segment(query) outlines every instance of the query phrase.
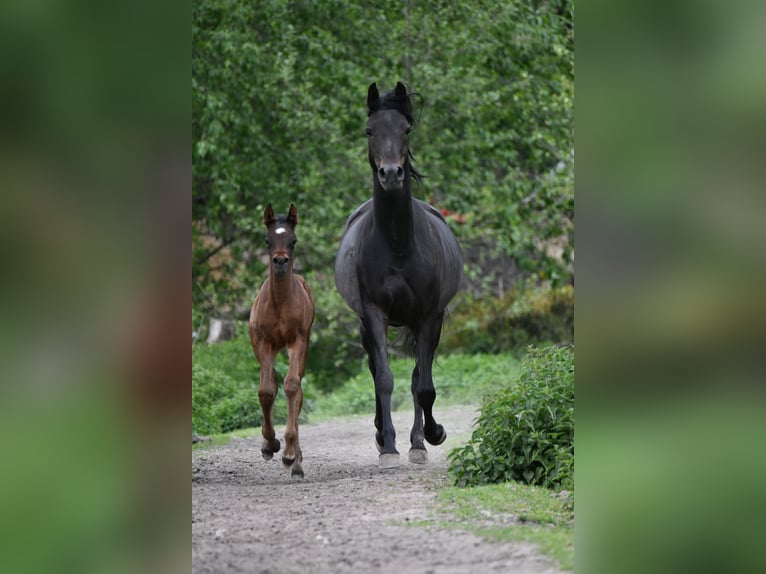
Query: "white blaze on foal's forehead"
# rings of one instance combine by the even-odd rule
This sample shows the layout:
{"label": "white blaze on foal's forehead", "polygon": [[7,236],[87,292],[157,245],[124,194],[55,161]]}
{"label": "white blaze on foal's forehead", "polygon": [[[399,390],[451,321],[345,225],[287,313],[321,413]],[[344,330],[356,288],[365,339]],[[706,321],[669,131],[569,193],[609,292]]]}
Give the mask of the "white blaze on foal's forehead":
{"label": "white blaze on foal's forehead", "polygon": [[286,229],[283,227],[278,227],[275,231],[276,234],[280,235],[286,232]]}

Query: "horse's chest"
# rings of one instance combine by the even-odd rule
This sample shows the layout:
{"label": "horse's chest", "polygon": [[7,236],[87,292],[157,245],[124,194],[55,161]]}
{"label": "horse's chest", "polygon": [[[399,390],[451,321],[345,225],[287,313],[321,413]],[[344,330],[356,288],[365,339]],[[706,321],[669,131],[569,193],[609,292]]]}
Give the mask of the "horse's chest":
{"label": "horse's chest", "polygon": [[368,293],[373,301],[388,311],[392,318],[401,316],[403,318],[410,315],[415,307],[419,306],[423,285],[419,282],[417,274],[410,272],[406,269],[392,265],[393,266],[381,266],[373,280],[368,286]]}

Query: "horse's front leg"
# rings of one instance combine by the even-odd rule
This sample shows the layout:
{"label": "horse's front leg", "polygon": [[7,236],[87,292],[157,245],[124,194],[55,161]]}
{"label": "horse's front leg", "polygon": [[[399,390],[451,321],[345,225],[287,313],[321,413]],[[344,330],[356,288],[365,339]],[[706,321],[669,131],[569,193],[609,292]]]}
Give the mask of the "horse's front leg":
{"label": "horse's front leg", "polygon": [[287,400],[288,410],[288,416],[285,431],[285,449],[282,460],[283,464],[291,468],[291,476],[303,478],[304,474],[302,467],[302,452],[299,440],[298,421],[302,406],[303,398],[301,381],[304,374],[309,341],[299,336],[288,348],[289,362],[288,372],[284,380],[284,389]]}
{"label": "horse's front leg", "polygon": [[276,452],[280,450],[281,445],[275,434],[273,423],[273,408],[276,397],[277,387],[277,376],[273,366],[277,352],[270,346],[265,343],[255,340],[253,344],[254,350],[260,366],[260,381],[258,395],[263,415],[262,431],[263,439],[261,450],[264,460],[270,460]]}
{"label": "horse's front leg", "polygon": [[391,397],[394,381],[388,362],[386,332],[386,321],[381,311],[375,305],[366,305],[360,331],[363,345],[368,354],[370,369],[374,379],[376,398],[375,434],[376,445],[379,451],[379,468],[391,468],[399,465],[399,454],[396,448],[395,437],[395,431],[391,416]]}

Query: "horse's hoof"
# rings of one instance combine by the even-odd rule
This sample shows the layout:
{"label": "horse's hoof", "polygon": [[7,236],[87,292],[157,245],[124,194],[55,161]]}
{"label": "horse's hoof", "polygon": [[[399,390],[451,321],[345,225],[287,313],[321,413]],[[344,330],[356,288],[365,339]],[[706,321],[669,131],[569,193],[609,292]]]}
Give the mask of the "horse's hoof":
{"label": "horse's hoof", "polygon": [[294,465],[295,461],[295,457],[291,457],[283,456],[282,459],[282,463],[286,468],[290,468]]}
{"label": "horse's hoof", "polygon": [[399,453],[383,453],[379,455],[379,468],[384,469],[395,468],[399,466]]}
{"label": "horse's hoof", "polygon": [[291,479],[304,480],[304,473],[300,464],[296,463],[292,465],[291,472]]}
{"label": "horse's hoof", "polygon": [[426,431],[425,436],[426,440],[431,444],[435,446],[441,444],[445,441],[447,434],[442,425],[437,424],[436,428],[436,432],[431,437]]}
{"label": "horse's hoof", "polygon": [[265,438],[261,448],[262,457],[263,455],[264,460],[270,460],[273,458],[273,454],[279,451],[281,447],[280,441],[276,438],[272,441],[266,441]]}
{"label": "horse's hoof", "polygon": [[417,449],[413,448],[409,450],[409,462],[416,464],[426,464],[428,456],[426,449]]}

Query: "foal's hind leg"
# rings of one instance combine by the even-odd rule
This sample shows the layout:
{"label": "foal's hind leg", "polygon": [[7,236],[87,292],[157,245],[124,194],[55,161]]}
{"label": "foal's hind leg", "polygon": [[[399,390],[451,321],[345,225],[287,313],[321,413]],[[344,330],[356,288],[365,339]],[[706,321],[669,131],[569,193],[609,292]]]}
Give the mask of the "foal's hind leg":
{"label": "foal's hind leg", "polygon": [[304,474],[302,468],[302,452],[299,441],[298,420],[302,406],[303,397],[301,382],[304,373],[308,346],[308,342],[299,337],[293,344],[288,347],[289,363],[288,373],[284,381],[284,388],[288,405],[288,417],[285,430],[285,448],[282,460],[283,464],[291,468],[291,476],[303,478]]}

